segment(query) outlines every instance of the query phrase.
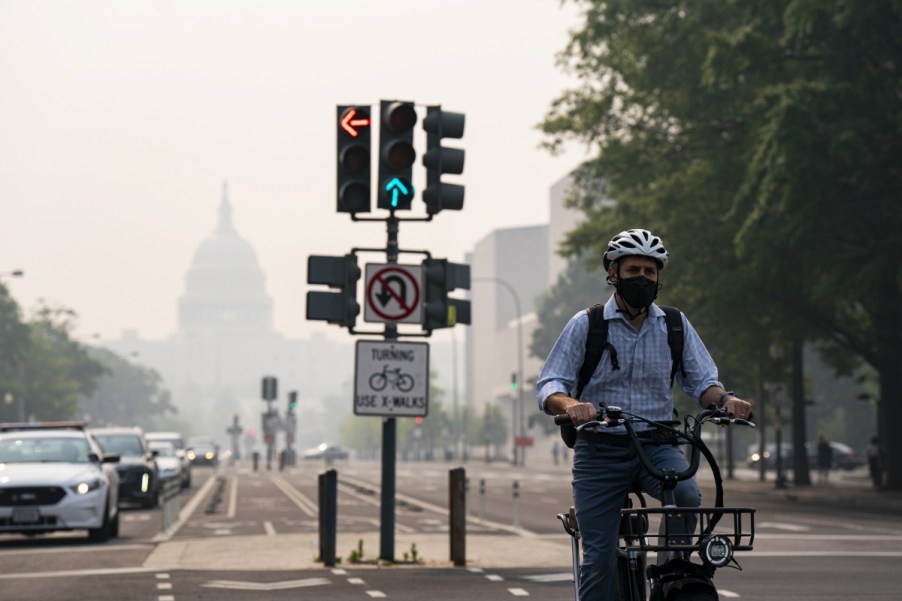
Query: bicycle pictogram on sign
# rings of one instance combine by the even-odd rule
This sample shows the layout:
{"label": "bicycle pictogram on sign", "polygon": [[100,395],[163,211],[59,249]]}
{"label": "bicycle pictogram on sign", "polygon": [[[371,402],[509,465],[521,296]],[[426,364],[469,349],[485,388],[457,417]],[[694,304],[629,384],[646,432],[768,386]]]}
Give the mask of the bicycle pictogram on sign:
{"label": "bicycle pictogram on sign", "polygon": [[368,322],[381,322],[418,323],[422,321],[421,285],[422,265],[368,264],[366,268],[366,303],[364,319]]}
{"label": "bicycle pictogram on sign", "polygon": [[387,364],[385,364],[382,371],[371,375],[369,379],[369,387],[378,392],[384,390],[388,384],[394,389],[404,392],[409,392],[413,387],[415,383],[414,378],[409,374],[401,372],[401,368],[389,369]]}

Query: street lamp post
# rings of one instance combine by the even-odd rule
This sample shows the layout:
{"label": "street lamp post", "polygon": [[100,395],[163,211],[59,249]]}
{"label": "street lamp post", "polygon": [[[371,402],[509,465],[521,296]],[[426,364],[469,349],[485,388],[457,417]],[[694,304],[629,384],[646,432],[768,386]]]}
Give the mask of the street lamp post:
{"label": "street lamp post", "polygon": [[[514,302],[517,319],[517,373],[516,410],[512,412],[512,435],[513,441],[512,462],[515,466],[518,462],[518,449],[517,445],[518,431],[521,435],[524,429],[523,390],[523,341],[522,310],[519,295],[510,283],[500,278],[494,277],[474,277],[471,281],[493,282],[502,286],[510,293]],[[525,465],[525,456],[520,459],[520,465]]]}

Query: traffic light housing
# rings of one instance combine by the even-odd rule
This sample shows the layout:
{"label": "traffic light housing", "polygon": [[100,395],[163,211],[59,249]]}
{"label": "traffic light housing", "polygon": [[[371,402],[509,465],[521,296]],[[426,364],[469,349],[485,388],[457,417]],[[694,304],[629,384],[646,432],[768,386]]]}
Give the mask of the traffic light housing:
{"label": "traffic light housing", "polygon": [[471,324],[471,304],[469,300],[449,298],[448,293],[454,289],[470,289],[470,265],[452,263],[444,259],[427,258],[423,263],[423,272],[425,280],[425,293],[424,328],[430,332],[436,329],[452,327],[458,323]]}
{"label": "traffic light housing", "polygon": [[519,386],[516,372],[512,372],[511,377],[511,381],[510,386],[511,390],[515,392],[518,390]]}
{"label": "traffic light housing", "polygon": [[440,106],[429,106],[422,126],[427,135],[427,151],[423,157],[423,164],[426,168],[426,186],[423,192],[423,199],[429,215],[434,215],[443,210],[461,210],[464,202],[464,186],[456,184],[443,182],[441,178],[443,174],[462,174],[464,166],[465,151],[458,148],[442,147],[443,138],[461,139],[464,132],[465,114],[443,111]]}
{"label": "traffic light housing", "polygon": [[293,414],[297,407],[297,398],[298,394],[297,391],[289,391],[288,394],[288,413]]}
{"label": "traffic light housing", "polygon": [[268,401],[276,400],[277,396],[277,378],[272,376],[266,376],[262,378],[262,383],[261,398]]}
{"label": "traffic light housing", "polygon": [[369,212],[371,208],[371,122],[369,106],[349,105],[338,105],[337,110],[337,211],[347,213]]}
{"label": "traffic light housing", "polygon": [[307,280],[309,284],[323,284],[338,290],[334,292],[316,291],[307,291],[306,318],[310,320],[321,320],[352,329],[360,312],[360,306],[356,299],[357,283],[361,276],[361,271],[357,263],[357,257],[353,253],[341,256],[320,256],[310,255],[308,259]]}
{"label": "traffic light housing", "polygon": [[410,210],[414,192],[412,181],[412,166],[416,158],[416,153],[413,143],[413,129],[417,121],[417,116],[413,102],[382,100],[380,104],[379,162],[378,173],[377,207],[391,210]]}

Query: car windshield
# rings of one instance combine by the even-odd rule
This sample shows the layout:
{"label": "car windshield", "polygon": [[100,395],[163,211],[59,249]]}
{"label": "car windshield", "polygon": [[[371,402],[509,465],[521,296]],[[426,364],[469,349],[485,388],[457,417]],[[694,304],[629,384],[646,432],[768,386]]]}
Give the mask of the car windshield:
{"label": "car windshield", "polygon": [[156,451],[158,457],[175,457],[175,448],[170,444],[157,444],[151,443],[150,446],[151,449]]}
{"label": "car windshield", "polygon": [[132,434],[123,434],[119,435],[107,434],[94,434],[97,441],[101,446],[105,453],[111,453],[126,457],[142,456],[144,452],[139,438]]}
{"label": "car windshield", "polygon": [[90,448],[86,440],[72,437],[49,437],[8,437],[0,438],[0,463],[17,463],[54,462],[85,463],[89,462],[89,454]]}
{"label": "car windshield", "polygon": [[177,449],[184,449],[184,443],[183,439],[179,436],[162,434],[148,434],[144,437],[149,441],[161,441],[170,442]]}

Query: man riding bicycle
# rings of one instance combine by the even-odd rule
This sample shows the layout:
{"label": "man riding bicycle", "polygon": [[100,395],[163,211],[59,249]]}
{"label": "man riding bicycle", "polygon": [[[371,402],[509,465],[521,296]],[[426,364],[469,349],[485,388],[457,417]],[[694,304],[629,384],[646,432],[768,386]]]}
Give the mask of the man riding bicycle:
{"label": "man riding bicycle", "polygon": [[[550,352],[537,382],[536,393],[540,408],[550,415],[568,414],[576,426],[596,419],[602,405],[611,404],[654,421],[672,420],[673,406],[671,374],[672,360],[664,311],[654,303],[659,287],[659,275],[668,262],[668,254],[660,239],[644,229],[632,229],[613,236],[603,257],[608,283],[616,289],[604,306],[604,317],[608,325],[608,341],[598,366],[577,399],[573,398],[584,357],[589,326],[588,310],[582,310],[570,319]],[[602,432],[580,432],[574,446],[573,475],[573,500],[583,545],[583,558],[580,571],[579,598],[586,601],[614,599],[614,554],[624,497],[633,486],[660,500],[662,484],[641,469],[621,428]],[[674,376],[681,389],[705,407],[716,405],[736,417],[746,419],[751,415],[751,405],[725,389],[718,379],[717,367],[688,319],[682,316],[684,335],[682,367]],[[645,449],[655,467],[683,471],[688,464],[677,445],[650,445]],[[678,483],[675,490],[677,506],[700,507],[701,496],[695,478]],[[690,532],[695,524],[686,524]]]}

